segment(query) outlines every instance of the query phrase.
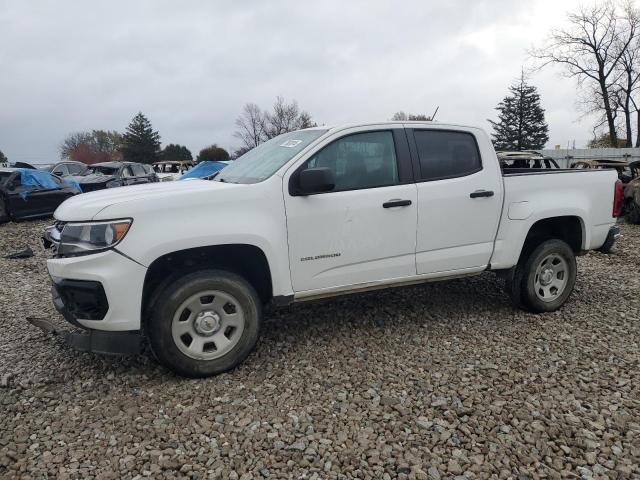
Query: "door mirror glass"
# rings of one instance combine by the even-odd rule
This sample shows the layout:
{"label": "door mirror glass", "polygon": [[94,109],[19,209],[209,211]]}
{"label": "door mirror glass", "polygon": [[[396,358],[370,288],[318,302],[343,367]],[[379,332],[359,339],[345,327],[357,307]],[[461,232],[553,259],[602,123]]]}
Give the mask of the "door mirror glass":
{"label": "door mirror glass", "polygon": [[335,186],[335,179],[332,170],[326,167],[319,167],[315,168],[310,168],[303,170],[299,173],[298,184],[299,185],[298,194],[305,195],[327,192],[333,190]]}

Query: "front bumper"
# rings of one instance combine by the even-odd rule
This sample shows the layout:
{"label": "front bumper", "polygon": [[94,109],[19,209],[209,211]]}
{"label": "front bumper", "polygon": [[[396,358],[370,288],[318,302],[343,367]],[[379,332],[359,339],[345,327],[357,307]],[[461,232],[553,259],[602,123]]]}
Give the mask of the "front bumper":
{"label": "front bumper", "polygon": [[47,267],[53,282],[52,295],[57,310],[72,324],[90,330],[113,331],[131,331],[140,330],[142,291],[147,268],[113,250],[83,256],[63,258],[55,258],[47,260]]}
{"label": "front bumper", "polygon": [[103,286],[100,282],[85,280],[72,280],[55,277],[52,277],[52,285],[51,290],[54,306],[65,318],[69,322],[82,328],[82,325],[77,322],[78,317],[89,320],[103,320],[108,310],[109,306]]}

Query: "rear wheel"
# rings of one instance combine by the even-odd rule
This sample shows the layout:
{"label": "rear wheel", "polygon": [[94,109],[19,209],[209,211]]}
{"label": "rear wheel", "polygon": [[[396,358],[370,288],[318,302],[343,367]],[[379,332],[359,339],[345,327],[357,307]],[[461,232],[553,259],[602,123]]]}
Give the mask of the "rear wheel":
{"label": "rear wheel", "polygon": [[506,289],[514,304],[518,307],[537,313],[555,311],[563,305],[573,290],[575,283],[577,271],[575,256],[570,246],[563,241],[554,239],[545,241],[530,251],[509,274],[506,281]]}
{"label": "rear wheel", "polygon": [[257,294],[251,285],[241,277],[233,273],[219,270],[205,270],[188,274],[165,286],[154,306],[148,324],[147,332],[153,352],[160,362],[178,374],[190,377],[206,377],[232,369],[244,360],[254,348],[258,338],[261,316],[261,305]]}

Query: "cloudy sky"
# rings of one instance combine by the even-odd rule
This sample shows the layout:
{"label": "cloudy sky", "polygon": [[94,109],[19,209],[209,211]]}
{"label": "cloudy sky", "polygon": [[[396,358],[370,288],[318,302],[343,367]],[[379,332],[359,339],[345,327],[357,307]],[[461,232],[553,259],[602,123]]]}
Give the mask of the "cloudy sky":
{"label": "cloudy sky", "polygon": [[[268,109],[277,95],[296,100],[320,124],[389,119],[396,110],[429,114],[439,105],[438,121],[488,126],[486,119],[495,117],[494,108],[527,61],[526,50],[543,40],[549,29],[563,24],[567,10],[575,9],[579,1],[537,0],[522,1],[506,0],[335,1],[311,2],[271,0],[267,1],[76,1],[0,0],[0,148],[10,159],[43,163],[57,159],[59,142],[70,132],[94,129],[124,129],[136,111],[144,112],[161,134],[162,142],[186,144],[194,153],[214,141],[229,149],[239,145],[233,136],[235,119],[246,102],[254,102]],[[550,128],[550,146],[574,141],[582,147],[591,136],[591,121],[581,119],[576,106],[576,84],[562,76],[556,68],[533,74],[530,80],[539,88]]]}

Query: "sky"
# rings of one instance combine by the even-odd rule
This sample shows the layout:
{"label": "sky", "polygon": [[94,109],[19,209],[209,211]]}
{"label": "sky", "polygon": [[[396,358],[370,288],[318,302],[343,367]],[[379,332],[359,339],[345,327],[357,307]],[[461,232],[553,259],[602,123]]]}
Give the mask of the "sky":
{"label": "sky", "polygon": [[[496,117],[495,108],[523,67],[532,66],[526,50],[541,43],[552,27],[563,27],[567,12],[578,8],[578,0],[423,0],[399,2],[370,0],[308,2],[294,1],[172,1],[0,0],[0,148],[10,160],[44,163],[58,160],[60,142],[71,132],[99,129],[124,131],[132,117],[141,110],[159,132],[163,143],[185,144],[194,154],[214,142],[230,150],[239,146],[233,122],[248,101],[269,109],[278,95],[297,101],[319,124],[334,125],[351,122],[387,120],[397,111],[430,114],[439,106],[437,121],[481,126],[490,131],[487,119]],[[592,136],[592,119],[580,119],[575,80],[563,77],[560,68],[549,67],[531,74],[528,81],[538,87],[550,130],[549,147],[574,143],[581,148]]]}

